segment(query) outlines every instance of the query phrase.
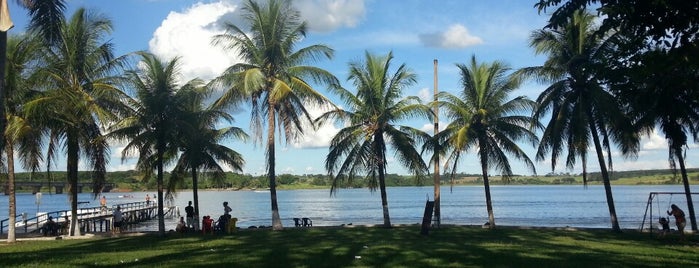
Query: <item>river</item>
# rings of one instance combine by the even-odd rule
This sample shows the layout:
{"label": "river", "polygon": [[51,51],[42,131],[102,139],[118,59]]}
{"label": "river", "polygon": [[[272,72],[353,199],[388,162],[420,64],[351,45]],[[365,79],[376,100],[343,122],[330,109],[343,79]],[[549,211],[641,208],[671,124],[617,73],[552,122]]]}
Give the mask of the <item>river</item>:
{"label": "river", "polygon": [[[603,186],[590,186],[586,189],[579,185],[516,186],[506,185],[491,186],[492,201],[496,225],[555,227],[611,228],[610,217]],[[293,226],[293,217],[310,217],[315,226],[329,226],[345,224],[363,225],[382,224],[383,220],[380,196],[378,192],[371,192],[367,189],[342,189],[332,197],[327,189],[307,190],[278,190],[278,200],[283,226]],[[250,226],[271,225],[271,208],[269,191],[199,191],[201,215],[210,215],[215,219],[223,213],[222,202],[227,201],[233,210],[232,215],[239,219],[238,226],[245,229]],[[451,191],[448,185],[441,188],[441,212],[442,224],[479,225],[487,222],[487,212],[485,202],[483,186],[455,186]],[[682,185],[653,185],[649,186],[612,186],[617,215],[622,229],[638,229],[643,219],[650,192],[683,192]],[[420,222],[424,211],[425,201],[433,197],[433,186],[419,187],[391,187],[387,189],[390,216],[392,224],[415,224]],[[28,193],[17,194],[18,214],[25,212],[32,216],[39,212],[46,212],[69,209],[68,195],[43,193],[39,204],[35,195]],[[659,196],[653,203],[653,218],[657,220],[674,203],[684,210],[689,218],[685,196],[681,194]],[[153,196],[154,192],[131,192],[127,193],[105,193],[109,206],[129,202],[144,201],[146,194]],[[184,217],[184,208],[192,197],[192,191],[178,192],[174,202]],[[81,193],[78,201],[85,202],[80,207],[98,207],[100,202],[88,193]],[[0,220],[8,217],[8,196],[1,195],[0,200]],[[145,230],[154,230],[158,228],[154,221],[139,228]],[[166,223],[167,229],[174,229],[177,219],[168,219]],[[699,196],[694,195],[693,200],[696,208]]]}

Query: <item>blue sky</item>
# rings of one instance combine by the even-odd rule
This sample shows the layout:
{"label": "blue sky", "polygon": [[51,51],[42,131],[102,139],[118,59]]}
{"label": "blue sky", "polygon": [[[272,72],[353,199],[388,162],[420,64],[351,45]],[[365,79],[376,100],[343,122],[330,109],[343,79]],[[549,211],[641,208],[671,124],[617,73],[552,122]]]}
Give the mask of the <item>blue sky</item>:
{"label": "blue sky", "polygon": [[[499,60],[507,63],[514,69],[542,64],[544,57],[535,55],[528,45],[528,38],[531,32],[544,26],[548,16],[537,12],[533,6],[535,1],[509,0],[477,1],[448,0],[438,1],[407,0],[397,1],[365,0],[294,0],[293,4],[308,23],[310,31],[301,45],[326,44],[335,50],[335,58],[315,64],[335,74],[349,88],[346,78],[349,62],[362,59],[365,50],[376,54],[386,54],[392,50],[394,55],[394,66],[404,63],[418,75],[418,84],[405,90],[404,94],[419,96],[426,101],[431,100],[433,88],[433,60],[439,60],[439,91],[457,91],[459,80],[455,63],[466,63],[474,54],[479,62]],[[210,45],[210,36],[222,32],[222,21],[239,22],[240,0],[198,1],[176,0],[68,0],[68,17],[77,7],[84,7],[104,14],[113,20],[114,30],[111,39],[119,55],[141,50],[147,50],[163,58],[181,57],[183,77],[187,80],[197,77],[207,80],[217,76],[224,68],[238,62],[237,57]],[[324,162],[329,141],[340,125],[327,125],[314,132],[310,132],[298,142],[277,145],[277,173],[311,174],[324,173]],[[614,152],[614,170],[667,168],[667,144],[662,135],[655,133],[642,140],[642,149],[637,160],[628,160],[620,157]],[[243,172],[256,175],[265,174],[264,145],[251,143],[229,142],[229,146],[243,154],[247,162]],[[27,23],[27,11],[16,6],[15,1],[9,1],[12,18],[16,26],[9,33],[16,34],[24,31]],[[122,162],[120,156],[121,144],[113,142],[112,157],[108,171],[133,169],[135,161],[128,159]],[[524,95],[534,99],[545,86],[527,82],[514,95]],[[459,172],[481,173],[475,157],[469,155],[459,166]],[[240,111],[235,113],[236,126],[249,130],[247,107],[241,107]],[[432,132],[432,123],[423,119],[402,123]],[[550,160],[536,163],[538,175],[551,172]],[[407,172],[390,158],[388,172],[403,174]],[[513,170],[518,174],[532,174],[519,163],[512,160]],[[695,167],[692,160],[697,157],[693,143],[688,151],[688,167]],[[580,166],[570,171],[559,165],[554,171],[580,173]],[[522,145],[534,160],[534,148],[527,144]],[[595,159],[589,163],[589,171],[598,171]],[[60,161],[54,169],[63,169],[66,165]],[[318,88],[323,94],[328,92],[323,88]],[[448,122],[440,122],[441,127]]]}

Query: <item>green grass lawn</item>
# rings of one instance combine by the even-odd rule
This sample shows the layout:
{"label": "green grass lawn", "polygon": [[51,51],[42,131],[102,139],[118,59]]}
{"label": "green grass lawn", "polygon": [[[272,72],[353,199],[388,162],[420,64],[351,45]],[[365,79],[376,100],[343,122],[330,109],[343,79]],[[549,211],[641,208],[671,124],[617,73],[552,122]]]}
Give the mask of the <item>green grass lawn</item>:
{"label": "green grass lawn", "polygon": [[12,244],[0,243],[0,267],[188,267],[479,267],[699,267],[699,239],[691,235],[682,240],[676,234],[661,238],[654,235],[632,231],[616,234],[608,230],[585,230],[525,229],[506,227],[490,230],[469,226],[448,226],[432,230],[428,236],[420,235],[418,226],[399,227],[390,229],[358,226],[353,228],[288,228],[282,231],[260,230],[242,230],[230,235],[172,234],[162,237],[151,234],[146,235],[41,241],[22,241]]}

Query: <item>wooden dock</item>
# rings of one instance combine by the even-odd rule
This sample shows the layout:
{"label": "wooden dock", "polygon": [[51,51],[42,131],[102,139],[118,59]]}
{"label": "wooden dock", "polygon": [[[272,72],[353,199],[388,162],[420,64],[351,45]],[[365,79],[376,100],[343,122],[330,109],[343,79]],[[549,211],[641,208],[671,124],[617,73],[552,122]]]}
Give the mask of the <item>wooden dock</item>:
{"label": "wooden dock", "polygon": [[[100,207],[78,208],[78,223],[81,233],[92,233],[111,232],[113,225],[113,213],[117,205],[104,208]],[[50,216],[59,226],[63,226],[66,222],[66,218],[70,220],[71,210],[62,210],[45,213],[41,213],[33,217],[29,217],[25,214],[16,216],[15,233],[40,233]],[[136,202],[119,204],[125,223],[121,230],[126,230],[131,229],[138,224],[150,220],[157,219],[157,202]],[[164,217],[169,218],[179,215],[178,208],[174,206],[164,206]],[[0,234],[5,234],[8,230],[9,219],[4,219],[0,221]]]}

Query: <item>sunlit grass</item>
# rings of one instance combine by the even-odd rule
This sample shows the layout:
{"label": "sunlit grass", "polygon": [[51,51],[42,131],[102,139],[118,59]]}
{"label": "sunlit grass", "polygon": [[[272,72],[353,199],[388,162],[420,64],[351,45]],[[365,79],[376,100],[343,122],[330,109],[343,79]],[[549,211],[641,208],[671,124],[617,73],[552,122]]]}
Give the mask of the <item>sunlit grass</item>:
{"label": "sunlit grass", "polygon": [[112,237],[77,240],[23,241],[12,244],[0,244],[0,267],[107,267],[116,266],[139,267],[187,267],[196,266],[219,267],[481,267],[668,267],[699,267],[699,249],[697,238],[691,235],[682,240],[676,235],[661,238],[633,231],[616,234],[608,230],[573,230],[501,228],[494,230],[463,226],[446,226],[440,229],[433,229],[428,236],[421,235],[417,226],[390,228],[358,227],[351,228],[291,228],[277,232],[269,230],[242,230],[231,235],[170,234],[164,237],[153,235]]}

